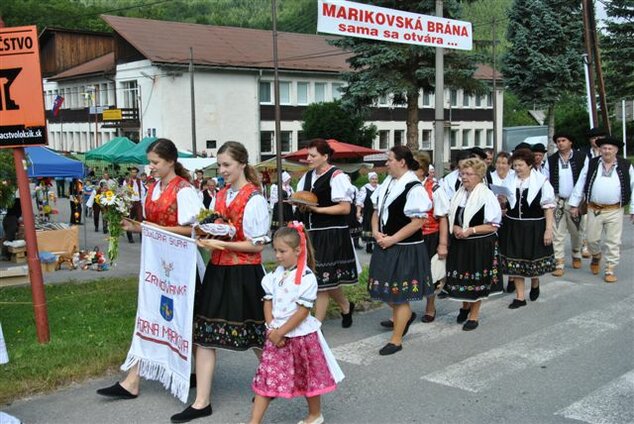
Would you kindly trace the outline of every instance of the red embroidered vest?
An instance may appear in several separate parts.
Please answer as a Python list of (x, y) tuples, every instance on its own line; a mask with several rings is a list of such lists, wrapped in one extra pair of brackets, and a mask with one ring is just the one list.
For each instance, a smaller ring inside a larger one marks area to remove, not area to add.
[[(434, 207), (428, 212), (427, 217), (424, 221), (422, 228), (423, 235), (433, 234), (439, 231), (439, 220), (435, 217), (434, 212)], [(435, 183), (432, 178), (427, 178), (423, 185), (428, 194), (430, 199), (433, 199), (433, 188)]]
[(177, 194), (180, 189), (191, 186), (189, 182), (182, 177), (176, 176), (168, 184), (164, 189), (160, 196), (156, 201), (152, 201), (152, 193), (159, 181), (152, 183), (148, 190), (147, 196), (145, 202), (145, 210), (146, 220), (159, 225), (168, 227), (173, 226), (178, 226), (178, 211)]
[[(253, 195), (259, 192), (259, 188), (252, 184), (246, 184), (238, 193), (229, 206), (227, 206), (226, 201), (228, 187), (223, 188), (216, 196), (215, 211), (229, 219), (236, 228), (236, 233), (234, 241), (242, 241), (246, 240), (243, 230), (244, 211), (249, 200)], [(233, 250), (213, 250), (211, 258), (211, 263), (215, 265), (246, 265), (261, 264), (261, 253), (252, 253), (232, 251)]]

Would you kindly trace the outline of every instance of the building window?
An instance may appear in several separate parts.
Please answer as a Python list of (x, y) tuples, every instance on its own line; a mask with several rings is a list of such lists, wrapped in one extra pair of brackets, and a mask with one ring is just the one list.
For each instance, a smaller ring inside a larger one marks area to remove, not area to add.
[(273, 131), (261, 131), (260, 134), (260, 151), (263, 153), (272, 153), (273, 151)]
[(333, 100), (337, 100), (341, 99), (343, 92), (343, 84), (339, 83), (333, 83), (332, 86), (332, 96)]
[(475, 95), (475, 106), (477, 107), (481, 107), (482, 105), (482, 96), (478, 95)]
[(457, 90), (453, 89), (451, 89), (450, 92), (450, 103), (451, 107), (457, 107), (458, 103), (458, 97)]
[(281, 131), (281, 140), (282, 152), (286, 153), (291, 151), (292, 147), (292, 131)]
[(300, 105), (307, 105), (308, 103), (309, 94), (308, 91), (309, 83), (305, 82), (298, 82), (297, 85), (297, 104)]
[(459, 130), (451, 130), (450, 135), (450, 147), (455, 148), (457, 147), (458, 131)]
[(492, 93), (488, 93), (486, 97), (487, 99), (487, 106), (489, 107), (493, 107), (493, 97)]
[(463, 90), (463, 107), (469, 107), (470, 105), (470, 100), (471, 96), (465, 92)]
[(209, 149), (216, 149), (217, 147), (217, 140), (206, 140), (206, 148)]
[(280, 102), (281, 106), (282, 104), (287, 105), (291, 103), (291, 83), (286, 81), (284, 82), (280, 81), (279, 84), (279, 94)]
[(462, 131), (462, 146), (464, 147), (468, 147), (470, 146), (471, 130), (466, 129)]
[(131, 108), (135, 109), (138, 108), (138, 90), (137, 81), (135, 80), (133, 81), (126, 81), (122, 83), (123, 89), (123, 102), (124, 108)]
[(325, 99), (326, 89), (326, 83), (315, 83), (315, 101), (316, 103), (325, 102), (326, 98)]
[(423, 97), (422, 95), (423, 106), (431, 106), (431, 98), (432, 92), (428, 90), (423, 90)]
[(422, 133), (421, 145), (421, 149), (426, 150), (431, 150), (432, 148), (432, 131), (430, 130), (423, 130)]
[(302, 149), (303, 148), (308, 146), (306, 145), (310, 144), (307, 142), (310, 141), (305, 139), (304, 131), (298, 131), (297, 134), (298, 145), (298, 149)]
[(475, 130), (475, 132), (474, 145), (477, 147), (482, 147), (482, 134), (483, 130), (479, 129), (477, 130)]
[(268, 104), (272, 103), (272, 99), (271, 90), (272, 86), (271, 82), (260, 82), (259, 87), (259, 99), (260, 103), (264, 104)]
[(489, 147), (493, 147), (493, 130), (486, 130), (486, 146)]
[(389, 135), (390, 131), (388, 130), (381, 130), (378, 132), (379, 140), (379, 145), (378, 149), (381, 150), (386, 150), (388, 149), (389, 141)]
[(404, 130), (395, 130), (394, 133), (394, 145), (402, 145), (404, 140), (405, 132)]

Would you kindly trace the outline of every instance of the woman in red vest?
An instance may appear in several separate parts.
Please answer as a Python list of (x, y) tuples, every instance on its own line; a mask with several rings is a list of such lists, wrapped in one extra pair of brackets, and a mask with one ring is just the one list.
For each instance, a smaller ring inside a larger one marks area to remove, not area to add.
[(172, 422), (185, 422), (212, 414), (210, 395), (216, 356), (216, 348), (238, 351), (253, 349), (259, 354), (265, 340), (266, 331), (262, 300), (265, 295), (260, 282), (265, 275), (261, 255), (264, 245), (268, 241), (269, 219), (267, 202), (260, 192), (257, 174), (254, 168), (248, 164), (248, 152), (242, 144), (230, 141), (222, 145), (218, 151), (219, 172), (224, 178), (226, 185), (212, 201), (210, 208), (229, 219), (236, 228), (236, 235), (230, 242), (212, 239), (199, 241), (199, 246), (212, 250), (212, 255), (205, 274), (202, 288), (198, 294), (194, 315), (193, 339), (196, 346), (196, 365), (197, 391), (194, 403), (171, 418)]
[[(203, 206), (198, 194), (189, 181), (189, 173), (177, 160), (178, 151), (173, 142), (167, 139), (157, 139), (147, 148), (147, 157), (152, 173), (156, 180), (148, 189), (145, 204), (146, 221), (158, 225), (164, 229), (180, 235), (191, 236), (191, 225), (195, 222), (197, 214)], [(109, 387), (97, 390), (97, 394), (118, 399), (133, 399), (138, 396), (140, 380), (138, 365), (134, 365), (129, 371), (124, 380)], [(141, 233), (141, 224), (127, 220), (123, 220), (122, 224), (125, 231)]]

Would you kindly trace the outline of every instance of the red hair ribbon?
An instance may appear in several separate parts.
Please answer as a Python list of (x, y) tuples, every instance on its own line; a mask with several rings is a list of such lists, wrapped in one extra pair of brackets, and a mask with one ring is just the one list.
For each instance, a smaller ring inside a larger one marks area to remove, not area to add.
[(296, 274), (295, 279), (295, 284), (300, 286), (303, 273), (306, 266), (307, 256), (306, 238), (305, 229), (303, 223), (296, 221), (292, 221), (288, 223), (288, 227), (294, 229), (298, 232), (300, 240), (300, 252), (298, 258)]

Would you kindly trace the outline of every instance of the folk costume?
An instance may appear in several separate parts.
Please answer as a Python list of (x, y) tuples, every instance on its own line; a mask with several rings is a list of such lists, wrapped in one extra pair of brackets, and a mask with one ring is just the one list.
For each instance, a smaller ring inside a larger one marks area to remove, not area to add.
[[(318, 283), (318, 290), (322, 291), (337, 288), (341, 285), (356, 285), (361, 268), (358, 262), (346, 220), (346, 215), (330, 215), (310, 212), (301, 216), (315, 250), (316, 269), (315, 273)], [(317, 175), (315, 170), (308, 171), (298, 183), (298, 190), (312, 191), (318, 197), (318, 206), (323, 207), (333, 206), (342, 201), (351, 202), (351, 185), (345, 174), (336, 167), (332, 166), (321, 175)]]
[(271, 186), (271, 189), (269, 201), (270, 207), (272, 211), (271, 234), (272, 234), (279, 228), (293, 219), (293, 209), (291, 203), (284, 203), (282, 208), (283, 218), (283, 222), (280, 226), (279, 219), (279, 194), (281, 190), (282, 200), (286, 201), (291, 197), (294, 192), (290, 184), (291, 176), (287, 172), (283, 172), (282, 177), (283, 183), (280, 191), (277, 184)]
[(378, 187), (373, 187), (369, 182), (360, 189), (356, 199), (356, 205), (362, 208), (362, 230), (361, 235), (362, 239), (366, 244), (366, 249), (368, 253), (372, 253), (372, 246), (375, 242), (374, 238), (372, 234), (371, 221), (374, 209), (371, 198), (374, 192)]
[(446, 193), (434, 179), (427, 177), (422, 184), (430, 199), (432, 199), (432, 209), (428, 212), (427, 217), (424, 221), (422, 229), (423, 237), (430, 259), (436, 254), (439, 243), (440, 229), (440, 222), (439, 218), (447, 215), (449, 211), (449, 200), (446, 196)]
[(193, 224), (202, 206), (200, 199), (193, 186), (186, 180), (180, 176), (176, 176), (168, 183), (166, 187), (161, 187), (160, 181), (155, 182), (149, 187), (147, 195), (145, 199), (145, 212), (147, 221), (163, 226), (176, 226), (180, 225), (184, 226)]
[(495, 195), (488, 189), (484, 183), (479, 183), (470, 193), (462, 186), (456, 193), (451, 201), (451, 207), (449, 217), (449, 230), (451, 235), (446, 263), (446, 281), (443, 291), (448, 294), (451, 299), (466, 302), (474, 302), (502, 291), (502, 278), (499, 260), (498, 235), (494, 232), (489, 234), (473, 234), (465, 239), (459, 239), (453, 236), (453, 226), (457, 225), (465, 229), (479, 225), (488, 224), (499, 226), (502, 219), (500, 205)]
[(349, 228), (349, 232), (354, 244), (356, 248), (362, 248), (359, 244), (359, 238), (361, 237), (362, 229), (362, 224), (357, 220), (356, 213), (356, 209), (357, 199), (359, 195), (359, 190), (353, 185), (351, 185), (351, 193), (350, 193), (352, 201), (350, 212), (347, 216), (347, 223)]
[[(418, 300), (433, 293), (434, 288), (431, 280), (430, 261), (423, 237), (422, 231), (418, 231), (387, 249), (375, 248), (371, 258), (368, 281), (368, 290), (372, 299), (379, 300), (392, 304), (400, 304)], [(388, 176), (371, 197), (379, 218), (378, 231), (387, 235), (393, 235), (410, 223), (412, 218), (425, 218), (432, 207), (431, 200), (414, 172), (408, 171), (398, 179)]]
[[(194, 313), (194, 343), (209, 348), (219, 348), (242, 351), (251, 348), (260, 348), (264, 345), (265, 331), (262, 301), (264, 294), (260, 284), (264, 274), (261, 253), (240, 252), (228, 249), (212, 251), (211, 259), (206, 270)], [(228, 218), (236, 228), (236, 234), (233, 241), (249, 241), (256, 243), (268, 241), (268, 211), (266, 201), (255, 185), (248, 183), (239, 190), (232, 190), (230, 186), (220, 190), (211, 205), (211, 209)]]
[[(252, 383), (252, 388), (256, 394), (267, 397), (289, 398), (302, 396), (309, 397), (321, 395), (335, 390), (337, 384), (344, 376), (320, 330), (321, 322), (309, 314), (306, 319), (285, 335), (286, 339), (284, 347), (276, 347), (268, 338), (265, 343), (260, 363)], [(272, 329), (281, 328), (301, 307), (312, 309), (317, 296), (317, 280), (313, 272), (303, 264), (306, 258), (300, 255), (297, 267), (287, 270), (279, 265), (275, 271), (268, 274), (262, 279), (261, 285), (264, 291), (264, 301), (272, 301), (272, 311), (273, 321), (267, 325)], [(301, 250), (305, 253), (305, 241)]]
[[(143, 206), (142, 206), (146, 196), (147, 191), (142, 181), (138, 178), (128, 178), (124, 184), (126, 186), (131, 190), (131, 200), (132, 200), (129, 217), (134, 220), (139, 222), (143, 221), (143, 214), (144, 216)], [(127, 232), (127, 235), (129, 242), (133, 242), (133, 237), (131, 232)]]
[(554, 249), (552, 245), (544, 246), (544, 234), (546, 230), (546, 222), (544, 209), (554, 208), (556, 203), (554, 191), (546, 177), (536, 170), (532, 169), (527, 179), (522, 180), (515, 174), (511, 183), (515, 190), (515, 194), (503, 219), (502, 226), (498, 232), (501, 257), (502, 272), (512, 277), (526, 277), (535, 278), (551, 272), (555, 269)]

